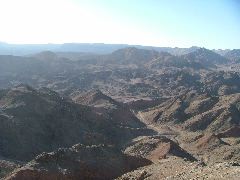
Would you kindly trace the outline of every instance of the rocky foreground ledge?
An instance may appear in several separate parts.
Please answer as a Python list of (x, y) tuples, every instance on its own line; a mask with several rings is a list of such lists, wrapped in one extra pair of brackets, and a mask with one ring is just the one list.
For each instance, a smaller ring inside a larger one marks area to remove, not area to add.
[(15, 170), (12, 174), (7, 177), (6, 180), (30, 180), (34, 179), (43, 180), (70, 180), (93, 179), (112, 179), (117, 177), (125, 173), (133, 170), (143, 166), (150, 165), (152, 161), (139, 157), (135, 157), (122, 154), (121, 151), (116, 150), (113, 146), (101, 145), (86, 146), (81, 144), (77, 144), (69, 148), (61, 148), (56, 151), (49, 153), (43, 153), (38, 156), (33, 160), (26, 165), (20, 168)]

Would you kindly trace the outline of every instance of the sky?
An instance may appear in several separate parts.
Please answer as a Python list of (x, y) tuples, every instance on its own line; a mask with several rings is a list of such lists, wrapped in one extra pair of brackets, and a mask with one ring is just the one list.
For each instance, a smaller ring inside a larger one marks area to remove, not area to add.
[(5, 42), (19, 44), (34, 44), (57, 43), (100, 43), (146, 45), (165, 47), (186, 47), (197, 46), (215, 49), (232, 49), (240, 48), (240, 0), (0, 0), (0, 41)]

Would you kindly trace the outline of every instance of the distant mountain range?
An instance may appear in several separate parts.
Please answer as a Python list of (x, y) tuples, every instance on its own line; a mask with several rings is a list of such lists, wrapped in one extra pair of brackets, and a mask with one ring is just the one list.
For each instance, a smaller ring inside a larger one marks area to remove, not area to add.
[[(144, 46), (140, 45), (116, 44), (93, 43), (75, 43), (53, 44), (10, 44), (2, 42), (0, 42), (0, 54), (5, 55), (27, 55), (41, 52), (42, 51), (66, 52), (83, 52), (87, 53), (104, 54), (112, 53), (112, 52), (122, 48), (133, 47), (142, 49), (153, 50), (161, 52), (164, 51), (164, 52), (168, 52), (174, 55), (181, 55), (189, 53), (195, 51), (195, 50), (200, 48), (201, 47), (193, 46), (189, 48), (167, 47)], [(224, 55), (231, 50), (227, 49), (225, 50), (219, 49), (217, 50), (212, 50), (215, 52), (221, 54), (219, 55)]]

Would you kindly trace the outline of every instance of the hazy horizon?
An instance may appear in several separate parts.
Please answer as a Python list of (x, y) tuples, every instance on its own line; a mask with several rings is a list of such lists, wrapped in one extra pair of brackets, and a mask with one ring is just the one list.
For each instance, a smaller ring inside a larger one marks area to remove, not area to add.
[(0, 36), (0, 41), (12, 44), (52, 44), (75, 43), (93, 43), (116, 44), (123, 44), (162, 47), (175, 47), (186, 48), (194, 46), (203, 47), (210, 49), (236, 49), (240, 48), (240, 38), (239, 34), (240, 26), (240, 14), (238, 11), (240, 5), (239, 1), (235, 0), (192, 1), (188, 0), (179, 1), (175, 0), (170, 1), (164, 0), (159, 1), (149, 0), (143, 0), (139, 1), (135, 0), (130, 1), (124, 0), (120, 1), (108, 0), (87, 0), (24, 0), (20, 1), (16, 0), (0, 0), (0, 19), (1, 23)]
[(41, 45), (57, 45), (72, 44), (76, 44), (97, 45), (97, 44), (102, 45), (124, 45), (132, 47), (137, 46), (148, 47), (165, 48), (191, 48), (195, 47), (202, 48), (210, 49), (221, 50), (227, 50), (240, 49), (238, 48), (209, 48), (202, 46), (198, 46), (194, 45), (187, 47), (169, 46), (156, 46), (152, 45), (134, 44), (130, 44), (124, 43), (126, 44), (120, 43), (109, 43), (99, 42), (95, 43), (81, 42), (72, 42), (54, 43), (12, 43), (0, 41), (0, 45), (3, 44), (11, 45), (16, 46), (22, 46), (20, 45), (27, 46), (36, 46)]

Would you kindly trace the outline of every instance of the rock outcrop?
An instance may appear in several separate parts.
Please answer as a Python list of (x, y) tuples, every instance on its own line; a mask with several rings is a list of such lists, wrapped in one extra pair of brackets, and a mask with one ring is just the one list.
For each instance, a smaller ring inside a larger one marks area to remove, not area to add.
[(134, 157), (122, 154), (120, 151), (111, 146), (101, 145), (86, 146), (79, 144), (77, 144), (70, 148), (59, 149), (56, 151), (49, 153), (43, 153), (38, 156), (33, 160), (26, 165), (16, 170), (5, 179), (8, 180), (31, 180), (35, 179), (42, 180), (83, 180), (87, 179), (92, 180), (97, 179), (102, 180), (115, 178), (127, 172), (135, 169), (142, 166), (150, 165), (152, 161), (142, 158), (138, 157)]

